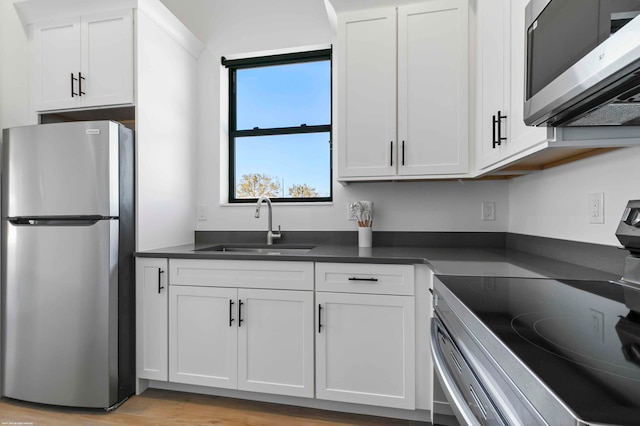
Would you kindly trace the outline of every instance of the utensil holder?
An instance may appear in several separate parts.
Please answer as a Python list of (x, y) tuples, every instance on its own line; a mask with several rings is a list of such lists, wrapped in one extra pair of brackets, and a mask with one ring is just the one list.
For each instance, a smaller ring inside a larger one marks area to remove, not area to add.
[(358, 227), (358, 247), (372, 247), (372, 227)]

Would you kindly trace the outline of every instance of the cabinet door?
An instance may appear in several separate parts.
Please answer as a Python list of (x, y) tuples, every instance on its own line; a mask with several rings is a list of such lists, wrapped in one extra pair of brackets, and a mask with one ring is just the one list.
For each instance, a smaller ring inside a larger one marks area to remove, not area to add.
[(397, 146), (396, 133), (396, 16), (394, 7), (360, 12), (347, 13), (341, 16), (339, 27), (339, 74), (338, 79), (339, 107), (339, 137), (338, 144), (340, 177), (366, 176), (386, 176), (395, 175), (397, 162), (394, 154)]
[(238, 302), (242, 304), (242, 322), (238, 324), (238, 389), (251, 391), (313, 398), (314, 392), (313, 291), (294, 291), (238, 289)]
[(511, 115), (510, 119), (511, 133), (510, 142), (507, 147), (509, 156), (517, 154), (540, 143), (547, 142), (547, 127), (541, 127), (527, 126), (524, 122), (525, 67), (526, 54), (525, 43), (525, 10), (528, 0), (511, 0), (511, 58), (509, 62), (511, 67), (511, 86), (510, 90), (511, 98)]
[(169, 293), (169, 378), (171, 382), (226, 388), (237, 389), (237, 329), (236, 324), (237, 316), (236, 289), (224, 288), (180, 286), (170, 286)]
[(42, 23), (33, 24), (31, 28), (32, 40), (31, 84), (33, 107), (37, 111), (59, 108), (72, 108), (78, 106), (79, 100), (77, 93), (77, 82), (72, 81), (72, 74), (77, 78), (80, 67), (80, 18), (76, 17)]
[(415, 409), (415, 329), (414, 298), (409, 296), (384, 296), (376, 295), (318, 292), (316, 296), (316, 313), (318, 320), (316, 332), (316, 398), (321, 399), (408, 409)]
[(421, 175), (466, 173), (468, 169), (468, 8), (466, 0), (439, 0), (398, 8), (398, 175)]
[(81, 67), (82, 75), (82, 100), (83, 106), (91, 106), (133, 103), (133, 28), (132, 9), (121, 11), (113, 11), (82, 17), (81, 23), (82, 61)]
[(138, 378), (166, 381), (168, 380), (168, 289), (167, 285), (168, 269), (168, 259), (142, 258), (136, 258), (136, 343), (137, 373)]
[[(506, 154), (507, 146), (510, 142), (509, 128), (508, 124), (514, 120), (509, 106), (510, 56), (510, 14), (511, 2), (507, 0), (480, 0), (477, 5), (477, 84), (476, 105), (477, 109), (476, 124), (477, 167), (481, 169), (489, 166), (501, 160)], [(497, 144), (499, 136), (507, 139)], [(498, 119), (498, 114), (504, 118)]]

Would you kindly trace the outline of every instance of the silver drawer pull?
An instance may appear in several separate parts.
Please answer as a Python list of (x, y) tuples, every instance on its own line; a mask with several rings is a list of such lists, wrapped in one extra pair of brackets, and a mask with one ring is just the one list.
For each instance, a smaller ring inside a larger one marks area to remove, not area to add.
[(372, 282), (376, 282), (379, 280), (376, 278), (365, 278), (353, 277), (349, 277), (348, 280), (351, 281), (365, 281)]
[(482, 415), (485, 420), (488, 418), (486, 409), (485, 409), (475, 391), (471, 385), (470, 384), (469, 388), (471, 395), (473, 398)]

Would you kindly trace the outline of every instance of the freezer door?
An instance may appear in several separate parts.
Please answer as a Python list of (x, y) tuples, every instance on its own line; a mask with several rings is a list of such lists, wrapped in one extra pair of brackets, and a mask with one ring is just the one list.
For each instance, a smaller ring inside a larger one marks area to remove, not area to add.
[(117, 311), (118, 287), (117, 246), (118, 220), (100, 220), (92, 224), (70, 226), (18, 225), (4, 220), (2, 253), (4, 268), (2, 272), (4, 341), (3, 346), (3, 395), (20, 400), (64, 406), (102, 408), (110, 407), (117, 401), (118, 381), (118, 326)]
[(48, 124), (5, 129), (3, 136), (3, 177), (2, 188), (3, 200), (2, 213), (3, 217), (96, 216), (118, 216), (118, 124), (110, 121), (95, 121)]

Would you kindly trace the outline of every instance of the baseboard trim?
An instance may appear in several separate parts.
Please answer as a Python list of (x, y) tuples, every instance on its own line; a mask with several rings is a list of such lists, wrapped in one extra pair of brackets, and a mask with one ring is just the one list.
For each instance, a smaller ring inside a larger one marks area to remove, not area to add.
[[(270, 403), (297, 406), (332, 411), (399, 419), (431, 423), (431, 412), (427, 410), (408, 410), (339, 402), (297, 397), (285, 396), (218, 388), (213, 388), (201, 386), (149, 380), (145, 383), (149, 388), (202, 394)], [(144, 385), (138, 389), (148, 389)]]

